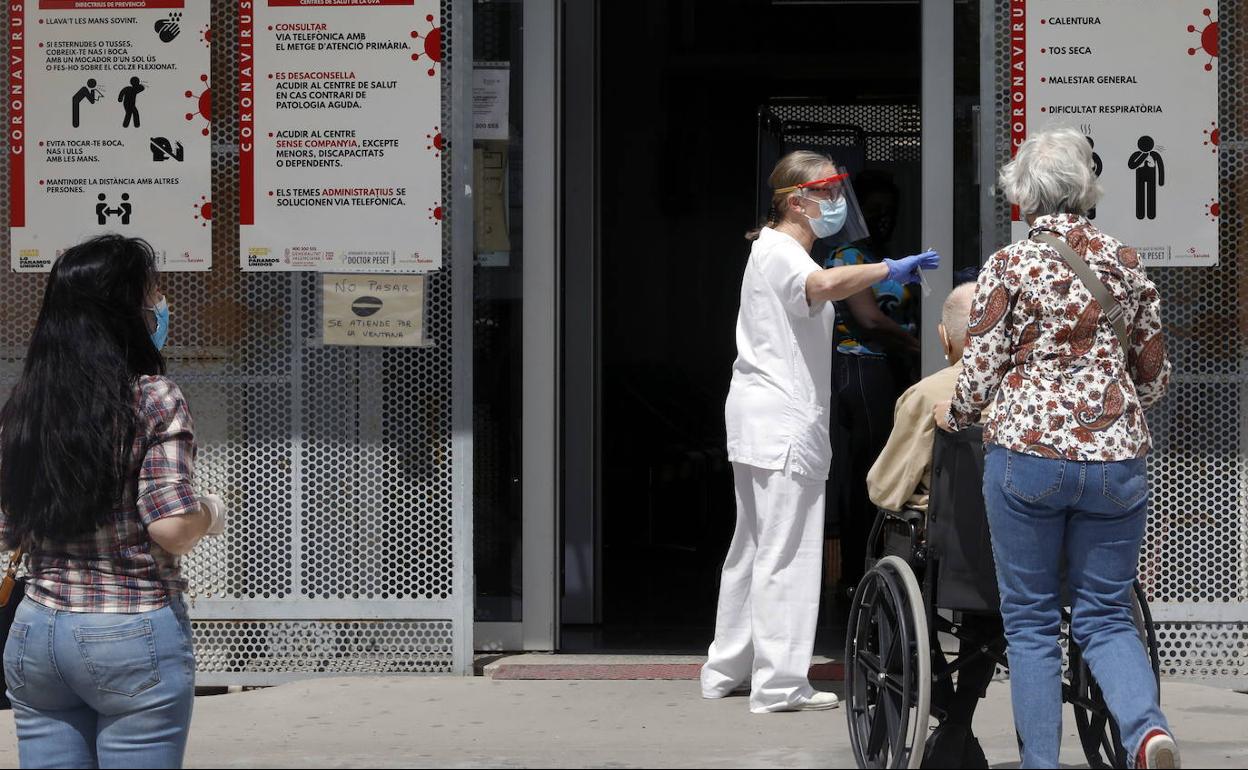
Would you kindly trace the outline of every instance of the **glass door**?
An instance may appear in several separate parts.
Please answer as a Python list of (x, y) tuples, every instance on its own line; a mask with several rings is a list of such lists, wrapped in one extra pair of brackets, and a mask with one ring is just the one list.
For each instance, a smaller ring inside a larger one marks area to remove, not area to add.
[(558, 299), (557, 184), (558, 48), (557, 44), (558, 4), (553, 0), (476, 0), (473, 5), (474, 92), (471, 107), (474, 124), (472, 196), (475, 202), (473, 334), (474, 542), (476, 648), (484, 651), (547, 650), (556, 648), (557, 497), (554, 491), (559, 472), (556, 437), (558, 352), (556, 336)]
[(473, 8), (473, 189), (474, 207), (473, 332), (474, 380), (473, 411), (475, 618), (478, 624), (477, 648), (514, 648), (523, 603), (522, 418), (522, 369), (524, 357), (523, 140), (523, 0), (508, 2), (476, 2)]

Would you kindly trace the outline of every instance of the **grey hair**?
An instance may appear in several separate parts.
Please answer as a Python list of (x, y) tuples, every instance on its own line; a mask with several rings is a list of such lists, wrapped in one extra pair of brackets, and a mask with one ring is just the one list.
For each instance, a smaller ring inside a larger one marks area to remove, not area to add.
[(976, 283), (965, 283), (953, 289), (946, 299), (942, 307), (941, 322), (945, 329), (946, 334), (956, 353), (963, 350), (970, 320), (971, 309), (976, 290)]
[(1034, 134), (1020, 146), (1013, 160), (1002, 169), (999, 181), (1008, 201), (1018, 206), (1025, 217), (1067, 213), (1083, 215), (1096, 206), (1103, 192), (1094, 171), (1091, 144), (1084, 134), (1074, 128), (1059, 128)]

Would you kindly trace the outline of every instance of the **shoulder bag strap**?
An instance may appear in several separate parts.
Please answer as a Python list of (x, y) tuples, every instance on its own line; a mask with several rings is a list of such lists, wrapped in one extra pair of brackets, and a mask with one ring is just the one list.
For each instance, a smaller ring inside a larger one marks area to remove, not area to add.
[(1128, 355), (1130, 350), (1130, 336), (1121, 306), (1114, 298), (1108, 289), (1083, 258), (1078, 255), (1064, 240), (1049, 232), (1040, 232), (1032, 236), (1033, 240), (1042, 242), (1054, 248), (1063, 258), (1096, 300), (1110, 322), (1119, 340), (1124, 356)]

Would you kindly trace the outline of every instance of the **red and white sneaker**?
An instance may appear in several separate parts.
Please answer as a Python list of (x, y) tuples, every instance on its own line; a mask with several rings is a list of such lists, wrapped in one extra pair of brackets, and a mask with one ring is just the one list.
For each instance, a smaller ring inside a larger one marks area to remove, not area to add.
[(1174, 739), (1165, 731), (1161, 729), (1153, 729), (1145, 737), (1140, 746), (1135, 765), (1136, 768), (1181, 768), (1179, 752)]

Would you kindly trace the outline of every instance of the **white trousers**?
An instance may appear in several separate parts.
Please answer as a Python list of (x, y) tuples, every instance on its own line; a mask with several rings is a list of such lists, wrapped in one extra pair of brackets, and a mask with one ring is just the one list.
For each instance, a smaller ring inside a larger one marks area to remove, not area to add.
[(734, 462), (737, 509), (736, 530), (722, 571), (715, 637), (700, 677), (704, 698), (722, 697), (751, 678), (750, 710), (756, 713), (790, 709), (814, 694), (808, 679), (816, 631), (821, 585), (825, 483), (783, 471), (767, 470)]

